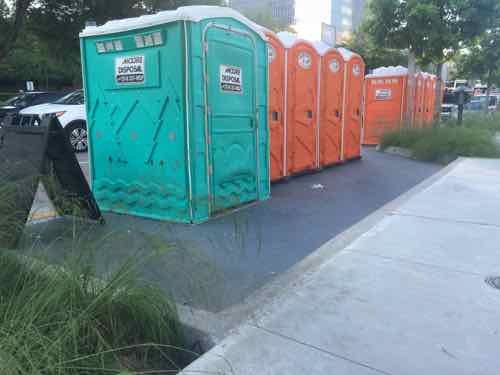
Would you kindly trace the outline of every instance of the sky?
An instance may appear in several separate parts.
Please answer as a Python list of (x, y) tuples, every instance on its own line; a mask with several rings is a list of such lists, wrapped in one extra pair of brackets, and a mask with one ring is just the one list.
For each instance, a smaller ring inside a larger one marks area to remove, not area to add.
[(296, 14), (297, 24), (295, 28), (301, 38), (312, 40), (321, 40), (321, 23), (324, 22), (329, 24), (331, 21), (331, 0), (296, 0)]

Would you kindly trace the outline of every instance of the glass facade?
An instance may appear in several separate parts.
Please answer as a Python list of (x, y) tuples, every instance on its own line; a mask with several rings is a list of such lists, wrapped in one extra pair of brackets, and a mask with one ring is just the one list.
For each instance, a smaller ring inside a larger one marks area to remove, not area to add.
[(266, 10), (271, 9), (271, 14), (275, 19), (281, 23), (286, 25), (290, 25), (295, 23), (295, 0), (230, 0), (228, 5), (233, 8), (240, 11), (250, 10), (259, 10), (263, 9)]
[(362, 21), (365, 7), (366, 0), (332, 0), (331, 11), (332, 12), (331, 19), (331, 24), (336, 28), (337, 43), (340, 43), (351, 37), (352, 33), (358, 28)]

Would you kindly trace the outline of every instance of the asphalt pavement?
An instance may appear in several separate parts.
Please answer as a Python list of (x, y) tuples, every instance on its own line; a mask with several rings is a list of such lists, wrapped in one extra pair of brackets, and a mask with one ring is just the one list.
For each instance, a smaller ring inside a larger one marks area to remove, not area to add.
[[(155, 283), (180, 303), (199, 309), (216, 312), (230, 308), (243, 302), (259, 288), (374, 211), (441, 169), (439, 165), (419, 162), (378, 152), (371, 148), (364, 148), (363, 159), (327, 169), (319, 173), (297, 177), (273, 186), (271, 200), (244, 209), (196, 226), (158, 222), (129, 216), (106, 214), (106, 224), (102, 226), (81, 226), (80, 242), (74, 242), (74, 221), (60, 220), (31, 226), (27, 232), (26, 247), (57, 262), (70, 256), (90, 254), (100, 273), (105, 274), (132, 258), (137, 264), (142, 277)], [(41, 193), (34, 206), (39, 212), (46, 204)], [(83, 170), (88, 169), (88, 163), (84, 155), (79, 155)]]

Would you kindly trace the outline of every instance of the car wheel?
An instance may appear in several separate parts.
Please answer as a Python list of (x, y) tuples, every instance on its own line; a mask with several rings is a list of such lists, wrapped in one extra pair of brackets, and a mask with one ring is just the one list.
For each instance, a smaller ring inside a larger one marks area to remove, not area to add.
[(88, 147), (87, 128), (85, 123), (79, 122), (77, 123), (73, 123), (68, 125), (66, 129), (70, 143), (75, 153), (86, 152), (88, 151)]

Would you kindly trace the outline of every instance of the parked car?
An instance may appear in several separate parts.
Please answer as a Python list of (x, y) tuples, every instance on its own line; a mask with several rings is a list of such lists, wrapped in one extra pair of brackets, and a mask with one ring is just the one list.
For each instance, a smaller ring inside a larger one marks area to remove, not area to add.
[(487, 105), (488, 109), (488, 112), (492, 112), (496, 111), (499, 105), (499, 96), (490, 96), (487, 104), (487, 96), (474, 96), (464, 107), (464, 112), (472, 112), (485, 111)]
[(440, 117), (441, 115), (441, 120), (445, 121), (448, 120), (453, 119), (457, 119), (458, 117), (458, 106), (455, 104), (443, 104), (442, 107)]
[(14, 117), (12, 120), (15, 124), (17, 121), (16, 117), (20, 110), (32, 106), (55, 101), (67, 94), (67, 92), (46, 92), (39, 91), (35, 92), (22, 92), (0, 104), (0, 126), (7, 115)]
[(24, 109), (20, 113), (19, 126), (39, 126), (45, 116), (53, 114), (57, 117), (62, 126), (66, 131), (70, 142), (75, 152), (85, 152), (88, 150), (87, 131), (87, 123), (85, 107), (85, 102), (83, 90), (77, 90), (52, 103), (38, 105)]

